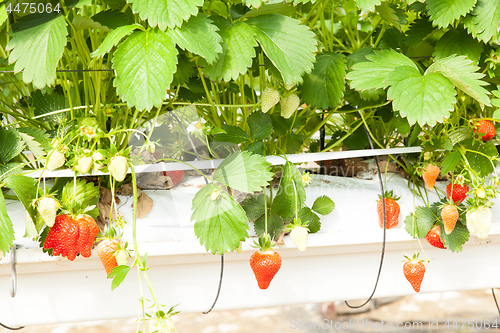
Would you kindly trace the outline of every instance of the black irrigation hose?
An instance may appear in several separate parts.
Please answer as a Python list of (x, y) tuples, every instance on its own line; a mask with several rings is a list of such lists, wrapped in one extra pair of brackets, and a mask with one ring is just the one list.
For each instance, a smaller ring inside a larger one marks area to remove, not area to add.
[(9, 330), (20, 330), (25, 328), (25, 326), (15, 327), (10, 327), (6, 325), (5, 325), (0, 322), (0, 326), (1, 326)]
[(499, 305), (497, 301), (495, 293), (493, 288), (491, 289), (492, 293), (495, 303), (498, 313), (500, 314), (500, 310)]
[[(383, 219), (383, 241), (380, 261), (379, 268), (374, 288), (372, 293), (366, 301), (360, 305), (356, 306), (350, 305), (346, 300), (345, 303), (349, 308), (360, 308), (366, 305), (373, 297), (376, 291), (380, 277), (384, 258), (385, 254), (386, 236), (386, 219), (385, 202), (385, 198), (384, 193), (385, 195), (384, 185), (379, 165), (377, 156), (374, 156), (375, 161), (379, 178), (380, 185), (382, 197)], [(364, 125), (365, 133), (366, 133), (371, 149), (374, 149), (373, 143), (365, 123)]]
[[(224, 268), (224, 254), (222, 254), (221, 257), (220, 275), (218, 288), (215, 300), (209, 310), (203, 312), (203, 314), (207, 314), (211, 312), (215, 306), (218, 300), (220, 293), (222, 285), (223, 276)], [(179, 124), (187, 137), (193, 150), (196, 157), (199, 161), (200, 158), (197, 151), (196, 147), (193, 142), (189, 134), (185, 128), (182, 123), (173, 110), (169, 112), (171, 112), (173, 116)], [(208, 184), (208, 180), (204, 176), (205, 183)]]

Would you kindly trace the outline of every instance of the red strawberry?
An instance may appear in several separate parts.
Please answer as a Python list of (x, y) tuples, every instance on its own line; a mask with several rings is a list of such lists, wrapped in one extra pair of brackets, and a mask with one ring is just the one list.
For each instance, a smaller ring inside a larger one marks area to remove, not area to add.
[(116, 259), (115, 254), (117, 250), (118, 240), (106, 238), (100, 242), (97, 246), (97, 253), (106, 271), (107, 276), (111, 273), (112, 269), (118, 266), (117, 260)]
[(477, 125), (474, 131), (483, 134), (481, 140), (484, 142), (491, 140), (496, 134), (495, 125), (494, 127), (493, 123), (487, 120), (481, 120), (477, 122)]
[(267, 289), (272, 280), (281, 267), (281, 259), (280, 255), (276, 252), (272, 250), (264, 251), (258, 251), (254, 252), (250, 259), (250, 265), (254, 273), (258, 283), (259, 289)]
[(87, 258), (91, 256), (91, 252), (93, 244), (94, 244), (95, 238), (99, 232), (99, 228), (93, 218), (87, 215), (83, 215), (78, 218), (77, 222), (79, 227), (79, 236), (77, 244), (78, 246), (78, 250), (83, 257)]
[(409, 260), (405, 262), (403, 268), (403, 272), (405, 277), (410, 283), (416, 292), (420, 291), (421, 284), (425, 273), (425, 266), (422, 261), (418, 259), (418, 255), (414, 255), (413, 259), (406, 258)]
[[(450, 200), (450, 194), (452, 198), (452, 201), (456, 203), (457, 205), (461, 203), (466, 199), (469, 188), (466, 184), (462, 185), (457, 183), (452, 183), (448, 184), (446, 189), (447, 195), (448, 200)], [(453, 194), (452, 191), (452, 186), (453, 188)]]
[(75, 259), (78, 252), (77, 242), (79, 234), (78, 226), (75, 220), (71, 217), (67, 215), (62, 214), (57, 216), (54, 225), (50, 230), (44, 243), (44, 248), (47, 249), (52, 248), (54, 257), (60, 254), (65, 257), (72, 261)]
[(441, 240), (440, 235), (440, 226), (438, 225), (436, 226), (435, 226), (430, 230), (426, 236), (427, 241), (433, 246), (441, 249), (445, 249), (445, 247)]
[(452, 204), (448, 204), (444, 205), (441, 211), (441, 215), (443, 222), (446, 234), (450, 234), (453, 230), (455, 226), (459, 216), (459, 214), (458, 210), (456, 206)]
[[(399, 214), (400, 212), (400, 207), (397, 201), (400, 198), (394, 196), (392, 191), (386, 192), (384, 197), (385, 199), (386, 228), (386, 229), (390, 229), (398, 225)], [(379, 195), (379, 200), (377, 201), (377, 205), (378, 219), (380, 227), (383, 228), (384, 222), (383, 215), (383, 211), (382, 200)]]
[(172, 188), (181, 183), (184, 177), (184, 171), (182, 170), (175, 170), (173, 171), (163, 171), (163, 175), (168, 178), (167, 179), (167, 186), (168, 188)]
[(437, 166), (433, 164), (428, 164), (425, 169), (422, 175), (424, 181), (428, 189), (431, 190), (434, 188), (436, 180), (440, 172), (440, 168)]

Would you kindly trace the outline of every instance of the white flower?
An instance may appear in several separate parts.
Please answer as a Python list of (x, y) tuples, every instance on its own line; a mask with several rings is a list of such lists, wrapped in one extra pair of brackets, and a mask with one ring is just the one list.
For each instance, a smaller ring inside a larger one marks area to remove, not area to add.
[(204, 128), (204, 124), (206, 123), (206, 120), (202, 118), (200, 118), (200, 120), (196, 122), (192, 122), (192, 123), (188, 125), (187, 129), (188, 133), (198, 133), (202, 132)]
[(360, 20), (362, 20), (366, 19), (369, 13), (364, 11), (361, 11), (359, 15)]

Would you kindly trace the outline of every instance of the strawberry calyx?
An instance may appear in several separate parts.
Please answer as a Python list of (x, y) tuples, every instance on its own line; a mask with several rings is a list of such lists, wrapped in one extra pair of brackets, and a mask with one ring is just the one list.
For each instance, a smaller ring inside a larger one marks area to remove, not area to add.
[[(397, 201), (401, 198), (396, 196), (395, 196), (392, 190), (388, 191), (385, 191), (384, 195), (384, 199), (390, 199), (396, 201)], [(379, 200), (382, 200), (382, 196), (380, 194), (379, 196)]]
[(421, 253), (414, 253), (412, 257), (411, 258), (408, 256), (404, 255), (405, 260), (402, 261), (405, 262), (411, 261), (416, 262), (421, 262), (425, 265), (427, 265), (431, 262), (430, 261), (429, 259), (423, 259), (419, 258), (419, 254)]
[(254, 241), (254, 245), (250, 245), (254, 248), (256, 248), (260, 249), (260, 251), (264, 252), (273, 250), (274, 245), (275, 245), (273, 241), (271, 241), (271, 238), (269, 234), (267, 233), (259, 237), (258, 241)]
[(299, 219), (301, 218), (294, 218), (293, 222), (289, 224), (285, 227), (285, 231), (290, 232), (294, 229), (299, 227), (304, 228), (309, 232), (308, 225), (310, 224), (307, 222), (303, 222)]

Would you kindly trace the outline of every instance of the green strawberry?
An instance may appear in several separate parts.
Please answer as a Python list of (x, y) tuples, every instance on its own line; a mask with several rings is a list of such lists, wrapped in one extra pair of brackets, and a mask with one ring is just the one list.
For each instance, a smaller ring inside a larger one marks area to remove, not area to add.
[(167, 318), (155, 318), (150, 321), (149, 328), (150, 332), (167, 333), (173, 333), (176, 331), (175, 326), (171, 318)]
[(53, 171), (59, 168), (64, 165), (65, 161), (65, 157), (64, 153), (57, 149), (53, 149), (48, 155), (48, 160), (46, 166), (47, 170)]
[(261, 103), (261, 108), (263, 113), (267, 113), (270, 109), (278, 103), (280, 99), (280, 95), (278, 91), (274, 88), (270, 87), (266, 87), (262, 94)]
[(54, 225), (56, 216), (57, 215), (57, 211), (60, 205), (59, 204), (54, 198), (50, 197), (44, 197), (40, 199), (39, 200), (37, 209), (44, 222), (45, 222), (47, 226), (51, 227)]
[(93, 166), (93, 161), (92, 157), (88, 156), (81, 156), (78, 160), (78, 162), (76, 166), (75, 165), (75, 170), (81, 173), (81, 174), (85, 174), (89, 173)]
[(129, 168), (127, 159), (123, 156), (119, 155), (117, 155), (112, 158), (111, 158), (110, 162), (108, 166), (108, 170), (110, 174), (116, 181), (121, 182), (124, 180), (127, 174)]
[(281, 98), (280, 102), (281, 110), (281, 116), (287, 119), (291, 117), (293, 113), (297, 110), (300, 105), (300, 98), (295, 93), (291, 93), (285, 97)]
[(119, 249), (115, 254), (115, 257), (118, 265), (128, 265), (128, 260), (130, 256), (127, 250), (123, 249)]

